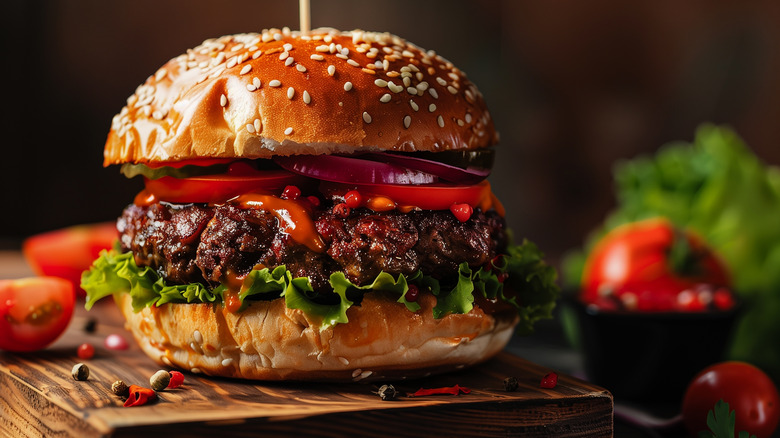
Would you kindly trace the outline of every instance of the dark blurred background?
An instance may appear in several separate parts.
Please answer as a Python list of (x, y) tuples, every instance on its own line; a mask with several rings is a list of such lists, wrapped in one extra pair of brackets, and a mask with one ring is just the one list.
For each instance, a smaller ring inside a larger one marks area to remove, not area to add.
[[(555, 262), (569, 248), (579, 245), (613, 205), (611, 166), (615, 160), (653, 151), (666, 141), (691, 138), (698, 123), (709, 121), (732, 124), (764, 161), (780, 165), (780, 7), (780, 3), (771, 1), (624, 2), (619, 0), (546, 2), (503, 0), (395, 0), (387, 3), (358, 0), (312, 0), (312, 26), (389, 31), (445, 56), (464, 70), (483, 92), (502, 136), (499, 158), (491, 179), (498, 197), (506, 203), (508, 223), (518, 236), (535, 240)], [(210, 37), (282, 26), (298, 28), (298, 1), (200, 0), (174, 1), (130, 0), (7, 0), (3, 8), (3, 96), (5, 103), (0, 177), (5, 211), (0, 216), (0, 236), (5, 247), (16, 245), (26, 235), (74, 224), (114, 219), (140, 188), (140, 181), (124, 179), (116, 168), (102, 168), (102, 147), (112, 119), (138, 85), (167, 60)]]

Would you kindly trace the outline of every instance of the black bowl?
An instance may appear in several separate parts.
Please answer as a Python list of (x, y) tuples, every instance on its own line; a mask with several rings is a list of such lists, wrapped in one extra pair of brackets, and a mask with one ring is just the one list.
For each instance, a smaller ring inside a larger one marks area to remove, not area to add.
[(589, 380), (611, 391), (616, 398), (625, 400), (663, 402), (681, 400), (686, 387), (695, 375), (707, 366), (723, 360), (738, 313), (738, 305), (727, 311), (716, 311), (696, 313), (667, 312), (659, 313), (644, 313), (624, 311), (600, 311), (592, 306), (587, 306), (575, 299), (563, 301), (564, 308), (575, 317), (576, 341), (582, 350), (584, 370)]

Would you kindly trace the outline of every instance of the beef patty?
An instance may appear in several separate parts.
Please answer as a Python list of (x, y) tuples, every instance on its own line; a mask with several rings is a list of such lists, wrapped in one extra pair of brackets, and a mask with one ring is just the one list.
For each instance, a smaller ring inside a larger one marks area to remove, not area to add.
[(324, 252), (316, 252), (296, 242), (280, 228), (276, 216), (262, 209), (244, 208), (229, 204), (210, 206), (199, 204), (180, 204), (157, 203), (147, 206), (129, 205), (117, 222), (123, 251), (132, 251), (137, 265), (153, 267), (168, 283), (181, 284), (198, 282), (215, 286), (231, 277), (245, 275), (258, 265), (272, 268), (283, 264), (296, 277), (308, 277), (315, 291), (329, 289), (328, 280), (331, 273), (341, 271), (355, 284), (364, 284), (373, 280), (380, 272), (412, 274), (419, 270), (442, 280), (456, 275), (459, 263), (466, 262), (473, 267), (482, 266), (504, 251), (507, 244), (504, 219), (493, 211), (483, 212), (477, 209), (468, 221), (460, 223), (450, 211), (375, 212), (364, 208), (352, 210), (347, 216), (332, 207), (317, 208), (312, 214), (315, 227), (325, 244)]

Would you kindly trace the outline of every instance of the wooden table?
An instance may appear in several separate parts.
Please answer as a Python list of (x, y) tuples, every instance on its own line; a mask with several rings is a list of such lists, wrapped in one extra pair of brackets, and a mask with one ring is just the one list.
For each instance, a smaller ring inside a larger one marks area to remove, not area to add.
[[(110, 300), (104, 300), (88, 313), (79, 307), (69, 328), (60, 340), (45, 350), (30, 354), (0, 353), (0, 437), (39, 436), (166, 436), (239, 436), (262, 435), (342, 437), (347, 436), (578, 436), (611, 436), (613, 429), (613, 399), (607, 390), (562, 374), (554, 389), (540, 389), (541, 378), (551, 370), (506, 353), (475, 368), (420, 380), (391, 382), (403, 394), (394, 401), (382, 401), (375, 393), (377, 384), (269, 383), (205, 377), (185, 373), (185, 384), (179, 388), (161, 392), (157, 401), (149, 405), (125, 408), (122, 399), (111, 392), (111, 384), (117, 379), (147, 387), (149, 378), (159, 367), (133, 345), (125, 351), (109, 350), (102, 345), (107, 334), (118, 333), (131, 340), (129, 333), (123, 330), (119, 313)], [(429, 396), (410, 398), (405, 395), (421, 388), (452, 386), (456, 384), (470, 388), (470, 394)], [(74, 381), (70, 370), (78, 362), (86, 363), (92, 373), (87, 381)], [(96, 356), (88, 360), (79, 359), (75, 350), (84, 341), (96, 346)], [(517, 377), (521, 386), (514, 392), (504, 391), (503, 380), (509, 376)], [(83, 330), (90, 319), (97, 322), (97, 330), (91, 333)]]

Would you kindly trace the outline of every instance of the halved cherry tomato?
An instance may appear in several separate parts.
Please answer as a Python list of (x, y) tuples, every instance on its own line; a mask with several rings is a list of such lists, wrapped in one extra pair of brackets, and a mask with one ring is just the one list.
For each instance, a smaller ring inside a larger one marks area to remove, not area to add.
[(780, 421), (780, 397), (777, 389), (772, 380), (760, 369), (748, 363), (736, 361), (717, 363), (701, 371), (690, 383), (683, 398), (682, 409), (683, 420), (691, 436), (695, 436), (701, 431), (707, 430), (707, 414), (715, 405), (721, 399), (728, 403), (731, 410), (735, 411), (735, 432), (746, 431), (760, 438), (770, 438)]
[(19, 352), (35, 351), (44, 348), (56, 340), (66, 329), (72, 317), (75, 298), (74, 290), (71, 282), (57, 277), (32, 277), (14, 280), (0, 280), (0, 349)]
[(453, 204), (467, 204), (473, 207), (482, 207), (486, 209), (494, 202), (489, 183), (485, 181), (472, 185), (430, 184), (424, 185), (367, 184), (343, 184), (323, 181), (320, 185), (320, 190), (324, 193), (332, 195), (336, 194), (343, 195), (350, 191), (355, 190), (366, 199), (372, 195), (386, 197), (392, 200), (399, 206), (410, 206), (428, 210), (449, 210)]
[[(668, 220), (657, 218), (624, 225), (614, 229), (602, 238), (589, 254), (583, 275), (581, 299), (587, 304), (610, 306), (610, 300), (619, 299), (629, 308), (648, 311), (694, 310), (699, 306), (702, 311), (712, 300), (712, 291), (730, 287), (730, 279), (724, 263), (696, 236), (676, 229)], [(679, 294), (684, 291), (690, 295), (698, 295), (700, 291), (710, 298), (702, 307), (698, 300), (680, 300)], [(691, 304), (690, 309), (680, 308), (687, 302)]]
[(79, 296), (85, 296), (84, 292), (80, 287), (81, 273), (90, 267), (92, 263), (103, 249), (110, 249), (118, 238), (118, 233), (114, 222), (99, 223), (75, 226), (43, 233), (29, 237), (23, 242), (22, 251), (28, 263), (36, 274), (43, 276), (55, 276), (71, 281)]
[(266, 170), (260, 171), (253, 169), (244, 163), (238, 162), (232, 164), (227, 174), (201, 176), (183, 179), (179, 179), (171, 177), (163, 177), (155, 180), (145, 179), (145, 189), (158, 200), (176, 203), (221, 203), (240, 195), (257, 191), (274, 192), (279, 192), (289, 185), (294, 185), (300, 187), (306, 185), (310, 180), (299, 175), (283, 170)]

